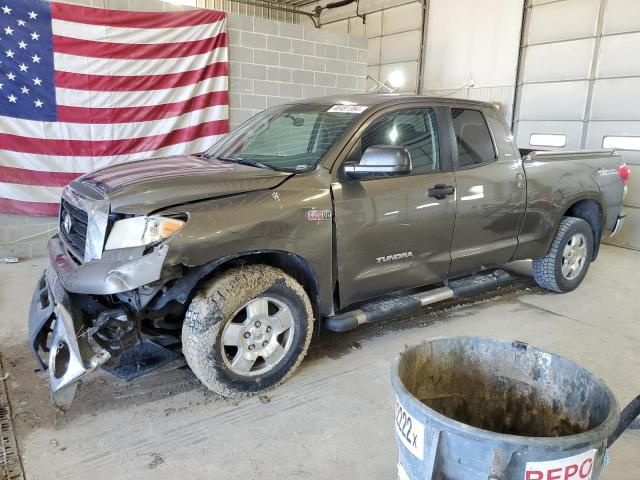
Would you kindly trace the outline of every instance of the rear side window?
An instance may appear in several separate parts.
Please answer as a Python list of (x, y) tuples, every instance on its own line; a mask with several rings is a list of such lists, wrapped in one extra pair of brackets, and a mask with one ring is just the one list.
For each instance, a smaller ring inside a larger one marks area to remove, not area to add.
[(481, 112), (476, 110), (454, 108), (451, 109), (458, 153), (458, 167), (463, 168), (493, 161), (497, 158), (493, 142), (486, 122)]
[(390, 146), (400, 146), (407, 149), (411, 157), (413, 174), (432, 173), (440, 170), (439, 142), (434, 109), (429, 108), (416, 108), (386, 113), (370, 125), (361, 137), (361, 155), (368, 147), (381, 145)]

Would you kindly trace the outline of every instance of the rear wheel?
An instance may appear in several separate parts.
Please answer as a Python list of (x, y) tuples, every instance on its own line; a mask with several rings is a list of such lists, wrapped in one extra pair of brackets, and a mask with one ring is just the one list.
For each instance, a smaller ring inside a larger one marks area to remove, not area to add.
[(592, 229), (586, 221), (575, 217), (564, 217), (559, 226), (549, 251), (545, 257), (533, 261), (533, 276), (540, 287), (560, 293), (572, 291), (582, 282), (588, 270), (594, 250)]
[(313, 326), (313, 315), (310, 301), (303, 288), (292, 278), (280, 270), (269, 266), (255, 265), (230, 270), (206, 283), (193, 300), (187, 312), (182, 331), (183, 351), (188, 364), (199, 379), (210, 389), (222, 395), (231, 397), (246, 396), (270, 389), (285, 381), (295, 370), (305, 355), (311, 339)]

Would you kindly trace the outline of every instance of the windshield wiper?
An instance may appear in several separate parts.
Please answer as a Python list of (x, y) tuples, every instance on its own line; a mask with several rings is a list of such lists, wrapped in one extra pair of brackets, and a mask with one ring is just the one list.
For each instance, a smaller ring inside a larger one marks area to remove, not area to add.
[(273, 169), (273, 167), (267, 165), (251, 159), (220, 156), (215, 158), (218, 160), (230, 162), (251, 166), (264, 169)]

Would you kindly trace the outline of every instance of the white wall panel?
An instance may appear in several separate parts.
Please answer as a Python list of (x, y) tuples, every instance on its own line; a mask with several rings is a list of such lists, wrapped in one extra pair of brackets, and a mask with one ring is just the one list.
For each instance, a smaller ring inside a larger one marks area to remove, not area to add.
[(609, 79), (597, 80), (594, 85), (591, 115), (591, 120), (640, 120), (640, 77), (629, 77), (631, 78)]
[(607, 0), (607, 6), (604, 19), (603, 32), (607, 34), (640, 30), (640, 6), (638, 0)]
[(429, 8), (428, 33), (424, 70), (426, 89), (433, 90), (459, 88), (473, 81), (476, 87), (514, 85), (518, 53), (523, 2), (516, 0), (457, 0), (454, 8), (449, 0), (431, 0)]
[(600, 0), (565, 0), (551, 3), (537, 5), (532, 9), (531, 14), (527, 44), (575, 39), (595, 35), (599, 10)]
[[(602, 38), (601, 49), (597, 75), (599, 77), (624, 76), (629, 76), (633, 75), (640, 76), (640, 33), (607, 36)], [(640, 17), (640, 1), (639, 1), (637, 17)]]
[(415, 61), (419, 57), (421, 37), (421, 30), (412, 30), (407, 32), (390, 35), (385, 35), (381, 37), (380, 63), (383, 64), (407, 61)]
[(583, 126), (582, 122), (575, 121), (573, 122), (556, 122), (544, 120), (545, 121), (520, 121), (516, 124), (514, 134), (517, 140), (517, 144), (521, 147), (526, 148), (539, 148), (530, 145), (530, 138), (532, 134), (561, 134), (566, 135), (566, 145), (562, 148), (556, 148), (559, 150), (576, 150), (580, 148), (580, 144)]
[[(598, 149), (602, 148), (604, 136), (640, 136), (640, 121), (598, 121), (592, 120), (588, 126), (586, 148), (593, 149)], [(627, 162), (640, 166), (640, 152), (624, 152)]]
[(545, 120), (549, 121), (558, 120), (566, 121), (571, 120), (581, 121), (583, 119), (586, 105), (587, 93), (589, 85), (589, 81), (577, 81), (571, 82), (528, 84), (524, 85), (521, 90), (519, 113), (519, 120)]
[(566, 80), (576, 80), (589, 78), (594, 50), (595, 38), (530, 46), (526, 48), (526, 61), (524, 65), (522, 81), (527, 82), (532, 82)]
[(401, 89), (401, 93), (415, 93), (417, 84), (417, 79), (418, 61), (412, 61), (410, 62), (406, 62), (382, 65), (380, 67), (380, 76), (378, 77), (381, 81), (386, 80), (391, 72), (395, 70), (399, 70), (405, 75), (405, 84)]
[(380, 65), (380, 57), (381, 37), (377, 37), (368, 39), (368, 51), (367, 62), (369, 66), (376, 65)]
[(410, 30), (420, 30), (422, 23), (422, 5), (419, 3), (412, 3), (396, 7), (384, 10), (383, 18), (382, 31), (383, 36), (389, 35)]

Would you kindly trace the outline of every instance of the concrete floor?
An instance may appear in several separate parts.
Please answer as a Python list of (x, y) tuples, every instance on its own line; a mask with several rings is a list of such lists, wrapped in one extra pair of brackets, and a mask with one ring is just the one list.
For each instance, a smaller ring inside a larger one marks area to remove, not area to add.
[[(389, 362), (406, 346), (431, 337), (462, 334), (521, 340), (575, 360), (605, 380), (623, 406), (640, 392), (640, 324), (638, 290), (640, 283), (640, 252), (605, 246), (582, 286), (572, 294), (558, 295), (540, 291), (527, 278), (514, 287), (478, 302), (452, 308), (427, 308), (419, 316), (367, 327), (345, 335), (321, 334), (301, 368), (286, 384), (265, 397), (232, 402), (210, 395), (180, 361), (126, 384), (101, 371), (84, 383), (71, 411), (63, 415), (48, 404), (48, 381), (34, 373), (35, 364), (25, 343), (28, 301), (44, 260), (31, 260), (15, 265), (0, 265), (0, 352), (5, 370), (17, 437), (27, 479), (143, 479), (150, 478), (263, 479), (312, 478), (388, 479), (396, 477), (396, 452), (393, 429), (393, 398), (389, 378)], [(640, 468), (640, 430), (626, 432), (610, 451), (611, 462), (601, 478), (608, 480), (638, 479)]]

